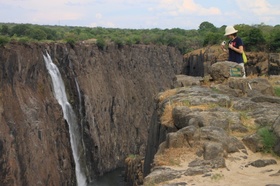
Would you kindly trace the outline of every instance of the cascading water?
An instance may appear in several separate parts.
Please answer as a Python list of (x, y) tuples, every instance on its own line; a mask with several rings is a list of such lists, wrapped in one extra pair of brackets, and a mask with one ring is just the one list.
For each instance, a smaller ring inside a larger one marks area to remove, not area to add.
[(72, 151), (75, 163), (75, 171), (76, 175), (77, 183), (78, 186), (86, 186), (87, 184), (87, 180), (85, 175), (81, 168), (81, 157), (83, 153), (83, 146), (80, 133), (79, 128), (77, 121), (77, 118), (67, 98), (64, 83), (61, 77), (59, 70), (55, 64), (53, 63), (51, 58), (47, 52), (47, 56), (43, 55), (46, 66), (47, 69), (50, 75), (52, 80), (53, 86), (54, 95), (58, 102), (61, 106), (63, 111), (64, 118), (67, 122), (69, 126), (70, 141), (71, 143)]

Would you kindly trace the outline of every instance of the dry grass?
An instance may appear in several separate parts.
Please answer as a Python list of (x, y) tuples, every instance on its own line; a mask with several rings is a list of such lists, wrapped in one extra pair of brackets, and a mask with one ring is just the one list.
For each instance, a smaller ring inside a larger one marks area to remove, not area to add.
[(88, 39), (83, 41), (85, 43), (89, 44), (96, 43), (97, 39), (93, 38), (92, 39)]
[(209, 103), (210, 104), (194, 105), (193, 106), (187, 101), (183, 101), (185, 102), (178, 102), (172, 103), (170, 102), (165, 106), (164, 111), (160, 119), (162, 125), (169, 127), (174, 127), (174, 123), (173, 119), (172, 114), (173, 109), (177, 106), (186, 106), (190, 108), (191, 109), (197, 109), (204, 110), (202, 111), (208, 110), (215, 107), (219, 107), (218, 106), (217, 104)]
[(157, 99), (158, 99), (159, 102), (161, 102), (167, 98), (171, 96), (176, 94), (177, 90), (178, 89), (170, 89), (168, 90), (167, 90), (163, 92), (161, 92)]
[(195, 109), (199, 109), (205, 111), (216, 107), (220, 107), (216, 104), (214, 103), (210, 103), (206, 104), (196, 105), (190, 106), (190, 109), (193, 109), (191, 110)]
[(268, 77), (268, 80), (274, 89), (275, 95), (279, 97), (280, 97), (280, 76), (272, 76)]
[(271, 86), (280, 86), (280, 75), (278, 76), (272, 76), (268, 77), (268, 81), (273, 85)]
[(181, 167), (182, 165), (182, 163), (184, 163), (187, 161), (193, 160), (193, 155), (195, 158), (195, 150), (194, 148), (190, 148), (184, 147), (182, 148), (169, 148), (164, 150), (164, 153), (160, 154), (157, 154), (154, 159), (154, 165), (157, 166), (174, 166)]
[(255, 119), (249, 116), (248, 116), (246, 112), (240, 112), (241, 116), (241, 121), (244, 126), (250, 131), (256, 131), (257, 129), (255, 123)]
[(175, 108), (177, 106), (186, 106), (186, 103), (181, 102), (177, 102), (173, 103), (169, 102), (170, 103), (166, 105), (164, 109), (164, 111), (160, 119), (162, 125), (164, 125), (168, 127), (174, 127), (174, 123), (172, 115), (173, 108)]

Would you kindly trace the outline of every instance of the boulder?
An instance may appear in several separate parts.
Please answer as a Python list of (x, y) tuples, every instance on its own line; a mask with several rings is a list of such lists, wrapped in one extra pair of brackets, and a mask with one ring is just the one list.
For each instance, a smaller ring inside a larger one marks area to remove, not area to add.
[(214, 158), (210, 160), (205, 160), (197, 159), (192, 161), (187, 165), (190, 167), (204, 167), (204, 169), (215, 168), (221, 168), (226, 167), (225, 160), (223, 157), (217, 157), (215, 158)]
[(257, 160), (253, 162), (252, 161), (249, 165), (256, 167), (263, 167), (274, 164), (277, 164), (276, 160), (272, 159), (260, 159), (258, 160)]
[(275, 146), (274, 145), (273, 151), (276, 155), (280, 156), (280, 139), (278, 139)]
[(230, 74), (231, 69), (238, 69), (241, 73), (241, 78), (244, 74), (244, 71), (242, 67), (236, 63), (227, 61), (223, 61), (225, 62), (219, 62), (212, 64), (209, 71), (210, 75), (214, 81), (219, 82), (223, 82), (229, 78), (230, 76), (231, 78), (231, 72)]
[(273, 130), (277, 137), (280, 138), (280, 114), (279, 117), (277, 117), (273, 125)]
[(185, 106), (177, 106), (173, 108), (172, 112), (172, 116), (175, 126), (179, 129), (183, 128), (189, 125), (188, 124), (190, 118), (186, 117), (188, 114), (192, 112), (191, 109)]
[(203, 149), (204, 149), (204, 153), (203, 155), (205, 160), (210, 160), (214, 159), (218, 157), (224, 157), (225, 155), (224, 148), (223, 150), (223, 145), (221, 143), (211, 142), (207, 142), (206, 144), (205, 142)]
[(260, 152), (263, 148), (263, 144), (262, 144), (260, 135), (259, 135), (256, 133), (253, 134), (245, 136), (242, 140), (243, 142), (246, 146), (247, 147), (253, 152)]
[(184, 171), (180, 171), (174, 170), (170, 168), (162, 167), (156, 167), (158, 168), (154, 168), (152, 172), (147, 176), (144, 179), (145, 186), (146, 185), (152, 185), (157, 184), (163, 182), (164, 182), (178, 178), (184, 173)]
[(198, 85), (202, 84), (200, 82), (202, 81), (202, 77), (196, 77), (184, 75), (176, 75), (176, 78), (175, 87), (180, 87), (189, 86)]

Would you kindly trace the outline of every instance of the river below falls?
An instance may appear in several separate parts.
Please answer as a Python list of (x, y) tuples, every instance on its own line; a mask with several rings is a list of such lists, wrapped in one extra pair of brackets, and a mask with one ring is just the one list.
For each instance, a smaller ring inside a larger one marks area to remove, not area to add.
[(91, 183), (87, 186), (125, 186), (125, 183), (123, 174), (124, 168), (119, 168), (107, 173), (106, 173), (102, 176), (98, 177)]

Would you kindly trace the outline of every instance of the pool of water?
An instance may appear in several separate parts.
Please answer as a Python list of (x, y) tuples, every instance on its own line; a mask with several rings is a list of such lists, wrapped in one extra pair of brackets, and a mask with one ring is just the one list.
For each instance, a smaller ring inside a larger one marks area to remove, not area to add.
[(115, 170), (107, 173), (102, 176), (98, 177), (91, 183), (87, 186), (123, 186), (127, 185), (125, 183), (123, 174), (124, 168), (119, 168)]

